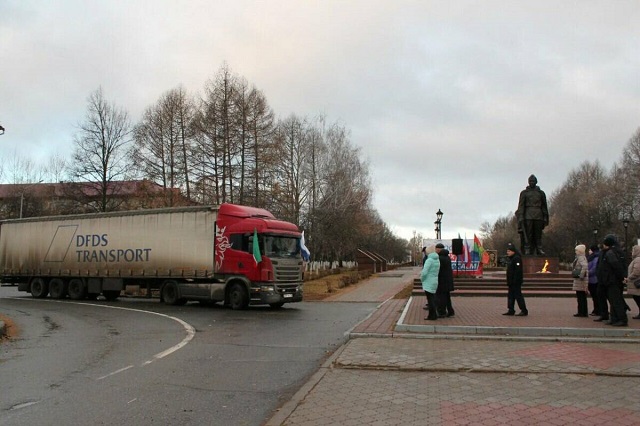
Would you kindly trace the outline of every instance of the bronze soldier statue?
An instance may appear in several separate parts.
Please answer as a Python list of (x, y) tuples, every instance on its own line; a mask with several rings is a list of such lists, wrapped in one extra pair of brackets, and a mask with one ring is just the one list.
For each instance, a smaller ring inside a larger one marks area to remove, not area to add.
[(542, 249), (542, 232), (544, 228), (549, 222), (549, 217), (546, 196), (544, 192), (537, 185), (537, 179), (535, 175), (531, 175), (528, 180), (529, 186), (520, 192), (518, 207), (516, 214), (518, 225), (518, 231), (521, 237), (521, 244), (525, 255), (545, 255)]

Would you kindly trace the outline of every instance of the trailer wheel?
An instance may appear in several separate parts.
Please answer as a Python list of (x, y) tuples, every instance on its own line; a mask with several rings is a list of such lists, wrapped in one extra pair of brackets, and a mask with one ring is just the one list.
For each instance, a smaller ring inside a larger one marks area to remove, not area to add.
[(32, 297), (37, 298), (44, 298), (49, 294), (47, 283), (41, 278), (34, 278), (31, 282), (30, 286), (30, 290)]
[(162, 288), (162, 298), (165, 304), (172, 305), (177, 305), (184, 304), (179, 297), (178, 286), (176, 282), (171, 280), (165, 282), (164, 286)]
[(237, 283), (231, 286), (228, 297), (229, 302), (229, 306), (234, 310), (239, 310), (246, 309), (249, 302), (247, 293), (244, 287), (241, 284)]
[(107, 301), (115, 301), (120, 295), (120, 291), (118, 290), (104, 290), (103, 293), (103, 295)]
[(87, 296), (87, 288), (82, 279), (77, 278), (69, 280), (68, 291), (69, 297), (74, 300), (84, 300)]
[(49, 283), (50, 297), (57, 299), (64, 299), (67, 294), (67, 283), (62, 279), (56, 278), (52, 278)]

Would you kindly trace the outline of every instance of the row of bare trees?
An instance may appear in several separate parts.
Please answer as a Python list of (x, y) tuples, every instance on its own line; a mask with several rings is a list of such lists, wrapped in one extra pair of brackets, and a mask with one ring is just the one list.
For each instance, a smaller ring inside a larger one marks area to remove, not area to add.
[(351, 143), (349, 132), (344, 125), (328, 122), (325, 116), (309, 118), (292, 114), (285, 118), (277, 118), (263, 93), (224, 65), (205, 85), (201, 95), (190, 95), (182, 86), (169, 90), (145, 110), (139, 122), (134, 124), (125, 109), (108, 102), (101, 87), (89, 96), (86, 116), (77, 130), (72, 160), (68, 162), (66, 180), (89, 183), (100, 196), (90, 201), (96, 211), (118, 210), (119, 197), (112, 182), (135, 179), (147, 179), (167, 189), (179, 187), (179, 192), (167, 191), (166, 207), (188, 203), (217, 204), (227, 202), (267, 208), (280, 218), (300, 225), (305, 231), (306, 241), (315, 260), (339, 261), (353, 259), (357, 247), (373, 251), (399, 262), (406, 258), (407, 242), (393, 235), (371, 205), (372, 190), (368, 166), (359, 149)]
[[(566, 180), (561, 187), (554, 191), (549, 198), (550, 223), (544, 232), (545, 251), (550, 255), (555, 255), (566, 261), (573, 260), (574, 248), (579, 242), (588, 246), (601, 242), (606, 234), (615, 234), (619, 239), (623, 248), (630, 250), (640, 236), (640, 137), (640, 127), (624, 147), (621, 158), (610, 170), (606, 170), (598, 161), (586, 161), (575, 169), (570, 171)], [(511, 213), (504, 217), (500, 217), (494, 224), (484, 223), (481, 228), (485, 247), (503, 251), (508, 242), (519, 241), (515, 216)]]

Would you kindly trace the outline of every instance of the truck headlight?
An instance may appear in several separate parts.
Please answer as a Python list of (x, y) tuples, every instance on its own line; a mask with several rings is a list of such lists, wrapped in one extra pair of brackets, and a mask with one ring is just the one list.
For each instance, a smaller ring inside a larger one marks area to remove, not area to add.
[(260, 289), (261, 292), (273, 292), (275, 290), (273, 286), (261, 286)]

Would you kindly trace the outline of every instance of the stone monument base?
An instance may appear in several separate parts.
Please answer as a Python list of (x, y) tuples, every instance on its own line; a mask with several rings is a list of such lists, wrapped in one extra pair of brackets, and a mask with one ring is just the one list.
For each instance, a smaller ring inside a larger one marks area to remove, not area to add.
[(544, 272), (552, 274), (559, 274), (559, 260), (557, 257), (543, 256), (531, 256), (525, 255), (522, 256), (523, 262), (523, 270), (524, 274), (534, 274), (538, 273), (543, 274)]

